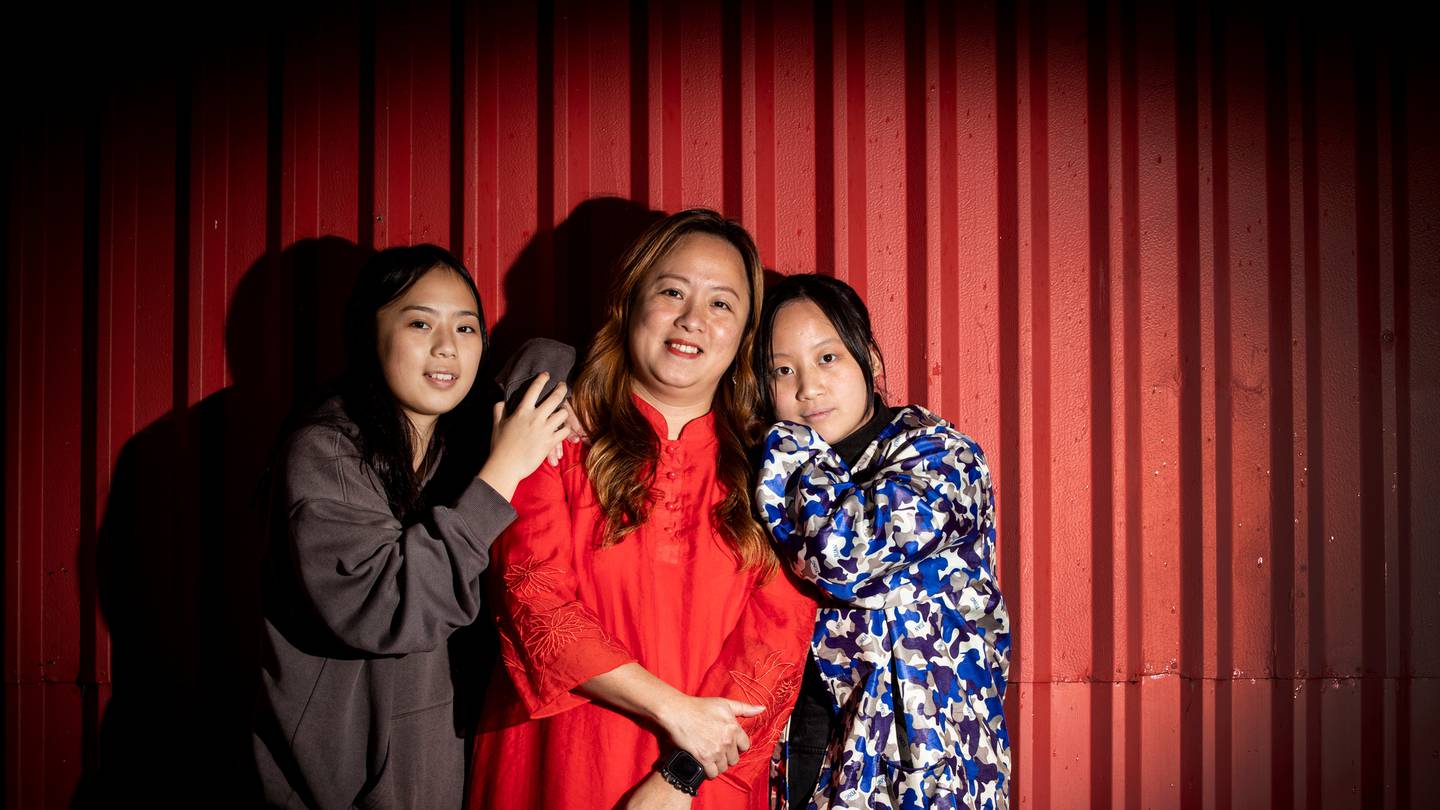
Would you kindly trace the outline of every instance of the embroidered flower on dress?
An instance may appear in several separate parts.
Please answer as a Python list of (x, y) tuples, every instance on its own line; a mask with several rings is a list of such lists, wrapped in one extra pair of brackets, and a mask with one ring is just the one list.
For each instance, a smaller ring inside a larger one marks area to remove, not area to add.
[(504, 575), (504, 582), (507, 589), (517, 596), (527, 596), (537, 591), (552, 590), (555, 586), (556, 578), (564, 572), (531, 555), (523, 561), (509, 566)]
[(794, 671), (794, 664), (784, 660), (784, 651), (773, 651), (763, 660), (752, 662), (751, 673), (747, 673), (730, 670), (729, 674), (749, 703), (766, 707), (765, 712), (750, 721), (753, 725), (752, 734), (752, 749), (763, 750), (779, 732), (786, 719), (798, 689), (799, 677)]
[(509, 644), (502, 647), (501, 658), (502, 662), (507, 669), (512, 672), (523, 672), (525, 668), (519, 657), (509, 648)]
[(537, 661), (543, 661), (553, 656), (565, 646), (577, 640), (586, 624), (577, 613), (574, 605), (567, 604), (549, 611), (530, 614), (526, 623), (526, 633), (528, 645)]

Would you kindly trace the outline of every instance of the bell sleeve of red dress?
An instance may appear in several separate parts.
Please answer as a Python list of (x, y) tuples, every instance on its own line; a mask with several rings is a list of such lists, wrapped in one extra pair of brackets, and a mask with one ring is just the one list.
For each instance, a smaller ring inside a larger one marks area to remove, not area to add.
[[(519, 485), (511, 501), (519, 517), (492, 547), (491, 586), (499, 630), (502, 660), (531, 719), (550, 716), (587, 702), (571, 690), (585, 681), (636, 659), (604, 630), (594, 612), (578, 600), (574, 563), (574, 541), (568, 498), (559, 470), (544, 462)], [(576, 464), (575, 451), (568, 444), (562, 465)]]
[(737, 719), (751, 740), (750, 748), (717, 779), (746, 792), (768, 772), (772, 749), (793, 709), (816, 621), (817, 602), (799, 590), (792, 579), (779, 570), (766, 582), (756, 586), (715, 663), (709, 669), (696, 695), (708, 697), (719, 696), (766, 707), (759, 716)]

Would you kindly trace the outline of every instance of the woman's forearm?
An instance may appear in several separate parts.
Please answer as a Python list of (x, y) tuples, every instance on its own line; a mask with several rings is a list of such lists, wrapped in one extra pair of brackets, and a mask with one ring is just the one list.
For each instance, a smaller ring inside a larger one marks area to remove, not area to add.
[(700, 762), (708, 777), (714, 778), (736, 763), (750, 745), (750, 740), (736, 718), (757, 716), (766, 708), (719, 697), (694, 697), (679, 691), (634, 662), (630, 662), (583, 682), (573, 690), (584, 696), (651, 721), (660, 728), (672, 744), (688, 752)]
[(623, 711), (646, 718), (663, 726), (669, 708), (686, 695), (651, 673), (638, 663), (630, 662), (581, 683), (574, 691), (584, 696)]

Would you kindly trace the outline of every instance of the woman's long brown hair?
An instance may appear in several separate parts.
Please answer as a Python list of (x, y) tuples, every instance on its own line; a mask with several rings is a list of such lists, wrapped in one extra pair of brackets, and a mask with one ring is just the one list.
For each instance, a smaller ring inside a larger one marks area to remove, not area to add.
[(718, 445), (717, 475), (726, 492), (712, 517), (716, 526), (744, 568), (757, 568), (765, 577), (775, 570), (777, 561), (766, 534), (753, 515), (751, 487), (752, 473), (746, 449), (758, 435), (759, 382), (749, 360), (753, 351), (763, 296), (763, 269), (753, 240), (743, 227), (708, 209), (687, 209), (652, 224), (622, 258), (609, 297), (607, 321), (593, 341), (587, 360), (575, 385), (573, 404), (592, 441), (585, 465), (606, 522), (601, 544), (613, 545), (638, 528), (649, 516), (661, 443), (632, 399), (632, 372), (628, 338), (640, 288), (654, 266), (686, 235), (699, 233), (717, 236), (734, 246), (743, 259), (750, 295), (748, 314), (735, 358), (719, 382), (712, 405)]

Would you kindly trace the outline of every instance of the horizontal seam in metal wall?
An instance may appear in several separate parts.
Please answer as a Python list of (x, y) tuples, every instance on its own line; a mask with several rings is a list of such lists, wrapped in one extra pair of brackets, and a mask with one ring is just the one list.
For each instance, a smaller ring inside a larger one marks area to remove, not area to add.
[[(1241, 675), (1223, 678), (1210, 676), (1193, 676), (1174, 673), (1146, 674), (1132, 679), (1107, 679), (1059, 677), (1045, 680), (1009, 680), (1006, 685), (1066, 684), (1136, 684), (1141, 682), (1173, 678), (1189, 681), (1227, 682), (1266, 681), (1294, 682), (1299, 681), (1351, 681), (1355, 682), (1372, 681), (1419, 682), (1440, 681), (1440, 674), (1430, 675), (1415, 674), (1409, 675), (1309, 675), (1289, 677)], [(3, 686), (69, 685), (81, 687), (112, 686), (114, 681), (106, 680), (85, 681), (48, 679), (33, 680), (4, 680)]]
[(1007, 687), (1019, 684), (1033, 685), (1038, 684), (1137, 684), (1141, 682), (1175, 678), (1187, 681), (1227, 682), (1268, 681), (1286, 682), (1309, 681), (1322, 682), (1345, 681), (1361, 682), (1368, 681), (1390, 681), (1410, 683), (1428, 681), (1440, 681), (1440, 675), (1357, 675), (1353, 676), (1335, 675), (1309, 675), (1289, 677), (1240, 675), (1231, 677), (1193, 676), (1174, 673), (1145, 674), (1133, 679), (1056, 678), (1045, 680), (1013, 680), (1008, 682)]

